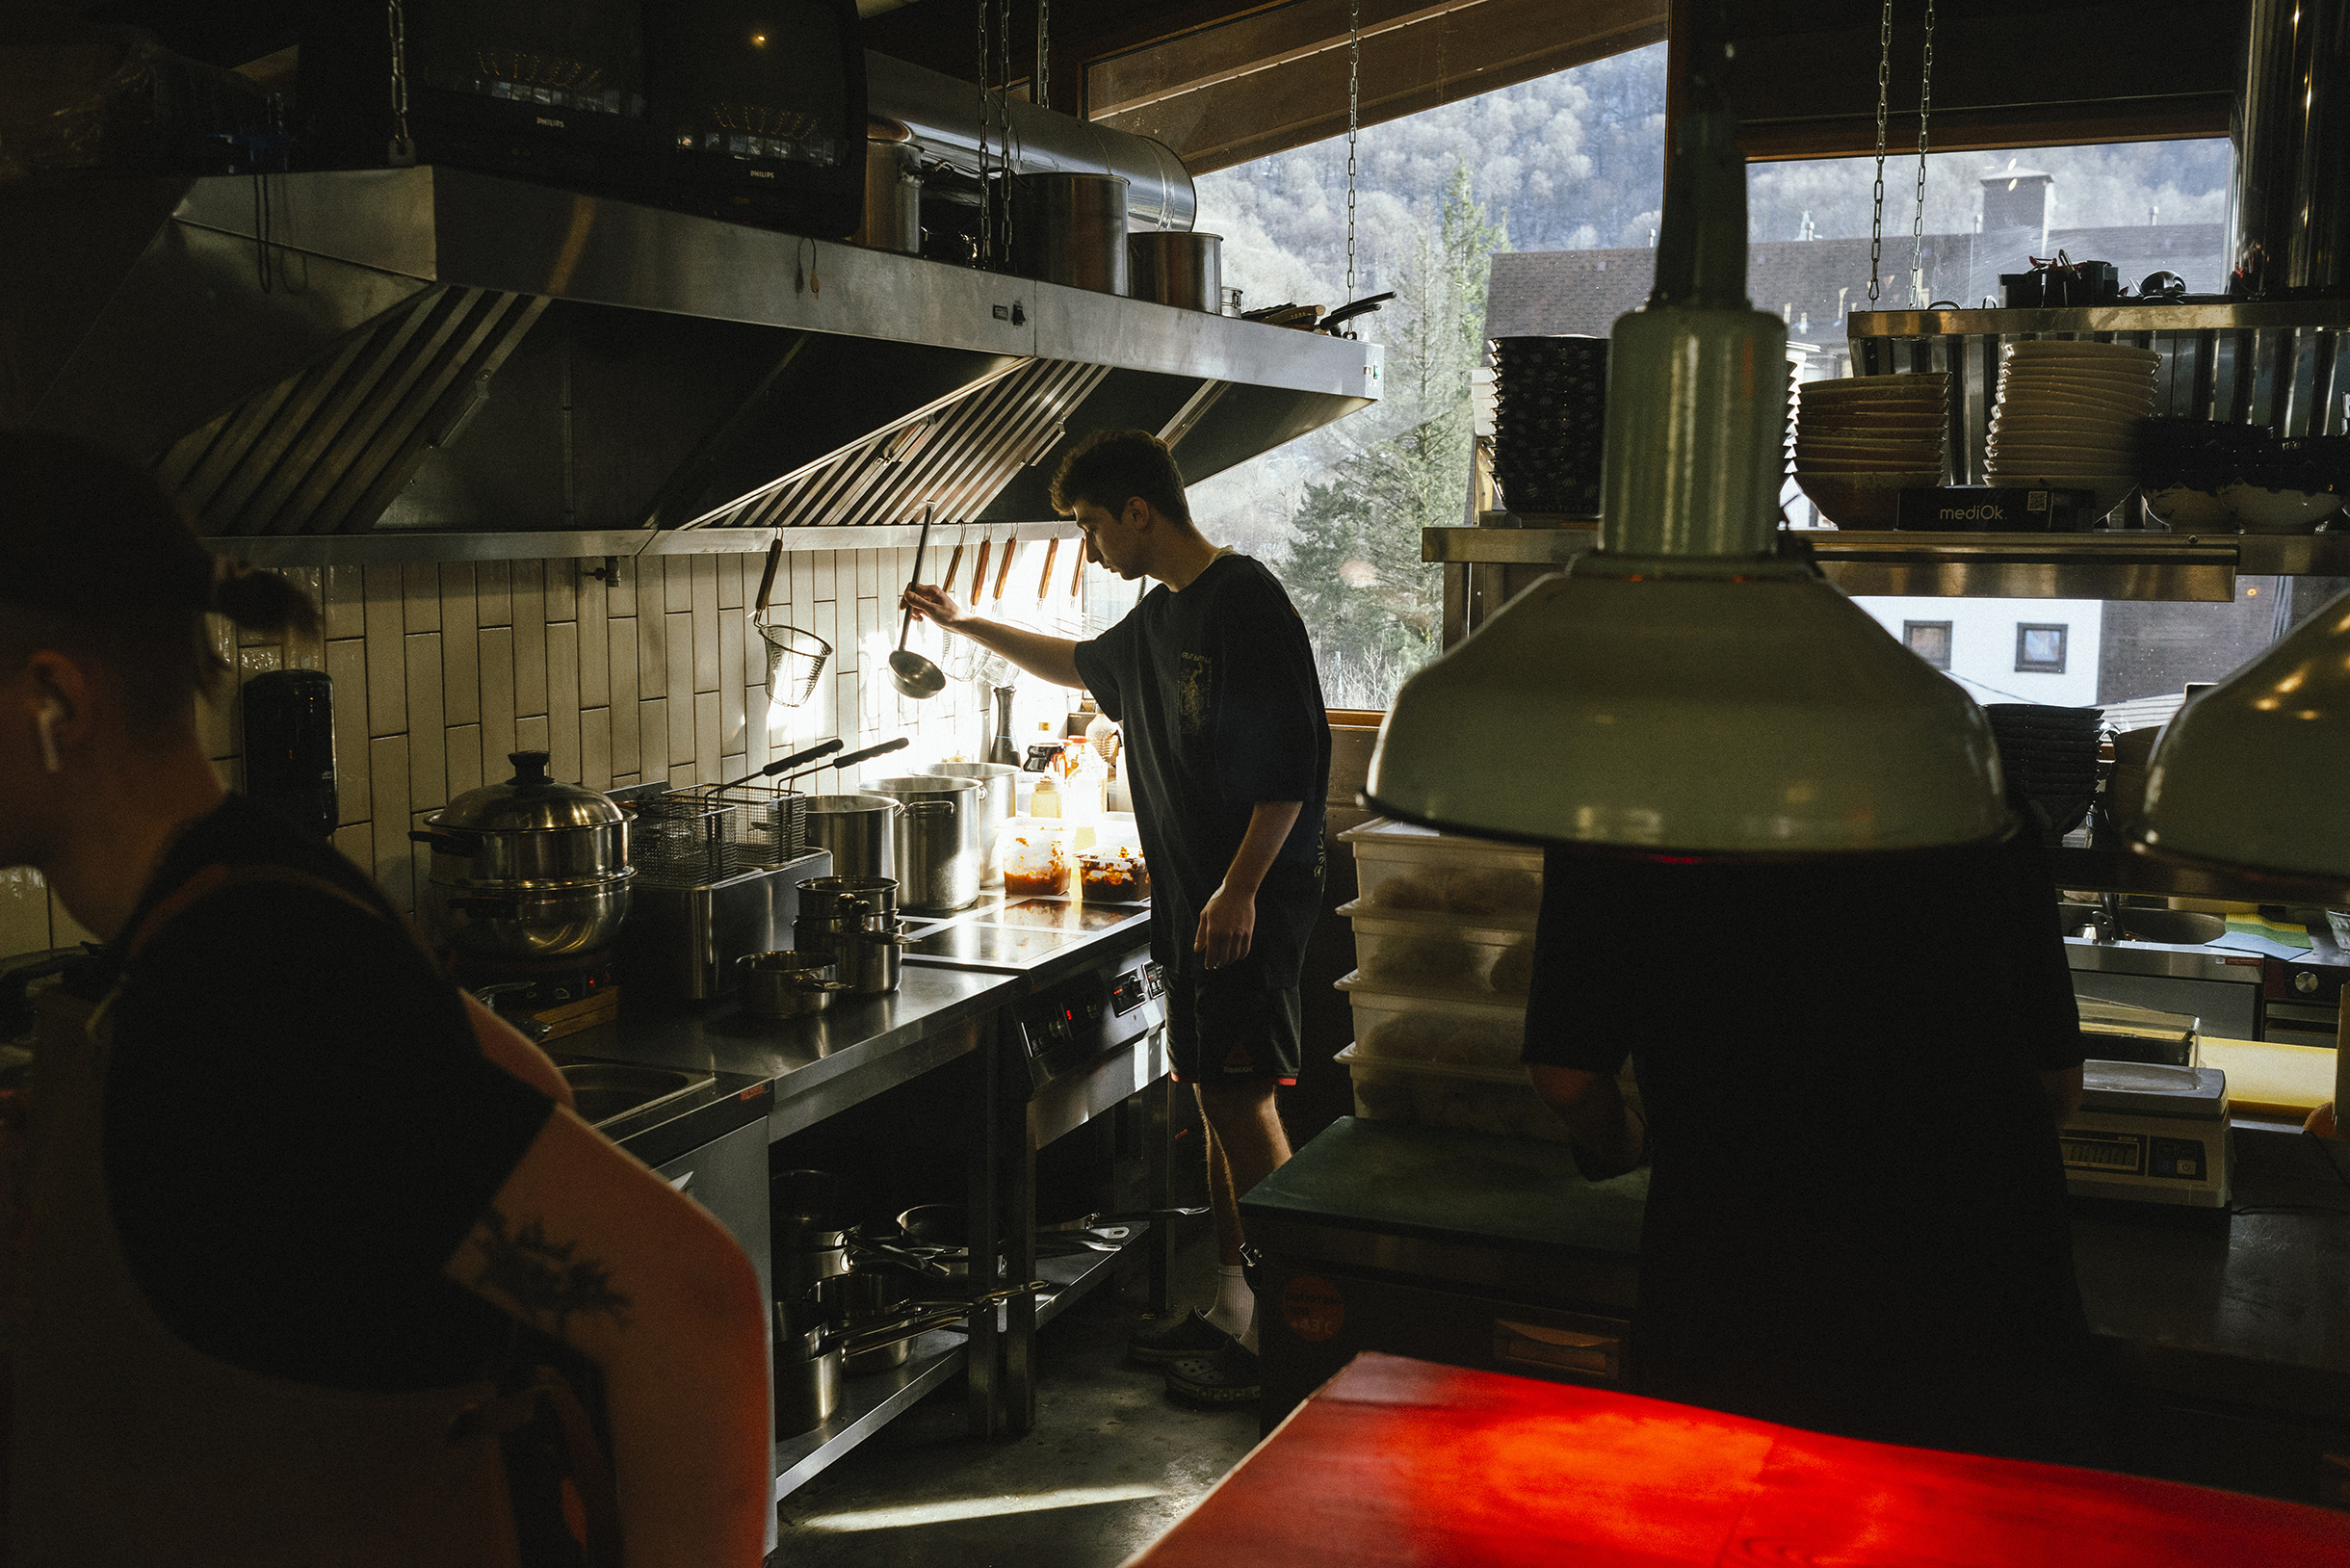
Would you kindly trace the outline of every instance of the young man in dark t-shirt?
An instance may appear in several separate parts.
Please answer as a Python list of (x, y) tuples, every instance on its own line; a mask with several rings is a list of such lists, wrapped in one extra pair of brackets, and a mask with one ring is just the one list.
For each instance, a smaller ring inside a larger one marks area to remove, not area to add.
[(1223, 1271), (1216, 1309), (1157, 1324), (1135, 1339), (1136, 1359), (1166, 1366), (1170, 1393), (1201, 1404), (1253, 1402), (1258, 1391), (1254, 1301), (1243, 1278), (1237, 1199), (1291, 1155), (1273, 1102), (1274, 1086), (1295, 1083), (1300, 1056), (1299, 973), (1320, 899), (1330, 735), (1306, 628), (1278, 583), (1261, 563), (1210, 543), (1192, 524), (1172, 453), (1145, 431), (1097, 432), (1070, 453), (1053, 485), (1053, 502), (1083, 528), (1088, 557), (1124, 578), (1157, 581), (1134, 612), (1095, 640), (1079, 642), (976, 617), (936, 588), (916, 585), (906, 595), (915, 611), (1061, 686), (1084, 686), (1121, 729), (1126, 769), (1153, 886), (1153, 955), (1168, 973), (1171, 1053), (1179, 1080), (1193, 1085), (1203, 1111)]

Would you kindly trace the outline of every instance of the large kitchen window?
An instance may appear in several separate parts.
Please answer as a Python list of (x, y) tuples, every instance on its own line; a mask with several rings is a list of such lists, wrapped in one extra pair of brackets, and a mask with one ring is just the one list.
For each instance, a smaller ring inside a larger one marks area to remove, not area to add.
[[(1283, 581), (1312, 631), (1330, 705), (1375, 710), (1441, 646), (1442, 573), (1420, 560), (1421, 530), (1475, 520), (1473, 443), (1493, 437), (1496, 396), (1485, 342), (1496, 335), (1604, 334), (1649, 291), (1661, 205), (1664, 46), (1652, 46), (1365, 129), (1359, 143), (1353, 296), (1397, 295), (1357, 329), (1387, 349), (1381, 404), (1191, 486), (1192, 506), (1208, 536), (1261, 558)], [(2032, 253), (2111, 261), (2128, 284), (2169, 271), (2199, 292), (2220, 284), (2230, 145), (2215, 140), (1931, 154), (1919, 262), (1929, 298), (1979, 304)], [(2081, 704), (2175, 693), (2181, 668), (2233, 667), (2243, 639), (2193, 606), (2121, 606), (2111, 620), (2091, 603), (1878, 600), (1870, 612), (1981, 700)], [(1757, 306), (1784, 318), (1804, 379), (1845, 372), (1845, 313), (1867, 305), (1873, 158), (1756, 164), (1749, 169), (1750, 292)], [(1343, 137), (1198, 177), (1198, 227), (1223, 235), (1223, 282), (1242, 291), (1245, 310), (1291, 302), (1340, 305), (1347, 297), (1346, 144)], [(1907, 305), (1914, 157), (1888, 159), (1880, 307)], [(2024, 620), (2068, 627), (2060, 663), (2019, 659), (2014, 628)], [(1787, 513), (1799, 527), (1816, 520), (1790, 481)], [(1099, 613), (1111, 619), (1125, 605), (1112, 590)]]
[(2019, 623), (2016, 630), (2015, 670), (2020, 673), (2065, 673), (2068, 628), (2065, 624)]
[[(1642, 274), (1661, 206), (1665, 46), (1658, 44), (1363, 129), (1359, 140), (1354, 297), (1394, 291), (1397, 299), (1357, 324), (1362, 336), (1386, 346), (1382, 403), (1192, 486), (1192, 510), (1208, 536), (1259, 557), (1280, 577), (1313, 634), (1327, 701), (1335, 708), (1385, 708), (1401, 681), (1441, 649), (1442, 573), (1421, 560), (1421, 530), (1474, 521), (1473, 441), (1491, 429), (1492, 377), (1485, 364), (1492, 258), (1514, 251), (1613, 253), (1608, 248), (1639, 248)], [(1343, 137), (1198, 177), (1198, 228), (1223, 235), (1223, 283), (1242, 290), (1244, 310), (1293, 302), (1338, 306), (1347, 297), (1346, 144)], [(1606, 297), (1606, 321), (1625, 309)]]
[[(2110, 601), (1861, 596), (1854, 601), (1913, 651), (1946, 672), (1980, 702), (2023, 702), (2102, 708), (2110, 726), (2123, 730), (2160, 724), (2178, 709), (2189, 685), (2221, 681), (2343, 590), (2350, 579), (2239, 577), (2232, 602)], [(1946, 637), (1946, 659), (1937, 657)]]

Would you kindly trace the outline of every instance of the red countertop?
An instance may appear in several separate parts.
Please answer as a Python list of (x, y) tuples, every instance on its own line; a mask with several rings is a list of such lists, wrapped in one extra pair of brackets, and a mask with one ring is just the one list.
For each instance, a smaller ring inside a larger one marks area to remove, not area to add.
[(1366, 1353), (1311, 1398), (1162, 1539), (1133, 1559), (1128, 1568), (1232, 1568), (1232, 1564), (1529, 1568), (1655, 1568), (1739, 1564), (1787, 1568), (2133, 1568), (2350, 1564), (2350, 1515), (2227, 1492), (2090, 1471), (1908, 1449), (1841, 1438), (1636, 1397)]

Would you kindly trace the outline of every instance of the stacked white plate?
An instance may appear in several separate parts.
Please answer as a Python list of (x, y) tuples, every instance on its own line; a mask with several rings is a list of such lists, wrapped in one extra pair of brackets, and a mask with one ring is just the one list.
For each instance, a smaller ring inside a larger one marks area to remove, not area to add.
[(1986, 452), (1986, 477), (1993, 485), (2087, 489), (2095, 492), (2093, 514), (2100, 517), (2120, 503), (2135, 485), (2133, 443), (2136, 423), (2151, 414), (2157, 390), (2158, 353), (2123, 345), (2082, 341), (2025, 340), (2006, 346)]
[(1793, 473), (1806, 493), (1828, 518), (1841, 528), (1889, 528), (1893, 525), (1901, 490), (1940, 485), (1945, 481), (1949, 377), (1944, 373), (1916, 373), (1810, 381), (1798, 386)]

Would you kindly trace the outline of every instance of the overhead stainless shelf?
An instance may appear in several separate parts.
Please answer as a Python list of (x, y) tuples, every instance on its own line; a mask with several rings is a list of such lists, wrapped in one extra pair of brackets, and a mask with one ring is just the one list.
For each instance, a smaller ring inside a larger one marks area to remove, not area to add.
[[(1848, 594), (2226, 602), (2234, 599), (2237, 575), (2350, 576), (2350, 533), (2297, 536), (2122, 532), (2051, 535), (1800, 530), (1782, 536), (1806, 542), (1826, 575)], [(1488, 513), (1500, 526), (1423, 529), (1423, 562), (1497, 565), (1561, 565), (1597, 544), (1596, 525), (1582, 518), (1553, 525), (1540, 514)]]
[(1951, 376), (1949, 453), (1954, 483), (1985, 483), (1989, 421), (1996, 408), (2003, 347), (2011, 341), (2039, 338), (2085, 339), (2125, 344), (2159, 353), (2154, 414), (2270, 427), (2282, 437), (2342, 433), (2346, 428), (2339, 349), (2342, 329), (2350, 325), (2350, 300), (2110, 304), (2073, 308), (1853, 312), (1846, 321), (1854, 375), (1944, 371)]
[(2350, 327), (2350, 300), (2322, 301), (2230, 301), (2179, 303), (2111, 303), (2086, 307), (2010, 309), (1940, 309), (1897, 311), (1853, 311), (1848, 318), (1848, 334), (1851, 338), (1968, 335), (2113, 334)]
[(2055, 884), (2060, 888), (2277, 904), (2343, 907), (2350, 891), (2340, 879), (2266, 873), (2188, 860), (2155, 853), (2105, 849), (2058, 848), (2049, 850)]

